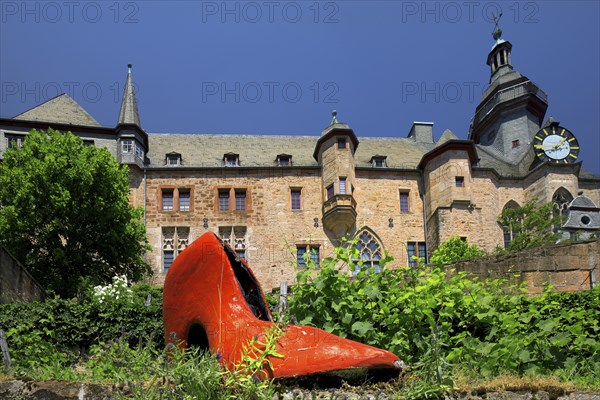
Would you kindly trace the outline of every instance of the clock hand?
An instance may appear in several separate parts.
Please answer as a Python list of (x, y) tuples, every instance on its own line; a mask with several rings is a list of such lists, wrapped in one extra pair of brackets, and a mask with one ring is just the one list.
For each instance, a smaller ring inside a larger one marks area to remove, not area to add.
[(562, 140), (555, 145), (554, 144), (553, 149), (557, 149), (561, 147), (562, 145), (566, 140), (566, 138), (563, 138)]

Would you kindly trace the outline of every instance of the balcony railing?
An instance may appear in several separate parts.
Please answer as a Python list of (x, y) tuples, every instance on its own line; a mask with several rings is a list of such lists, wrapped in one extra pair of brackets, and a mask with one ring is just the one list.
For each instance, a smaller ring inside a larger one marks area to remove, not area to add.
[(539, 98), (542, 102), (548, 103), (547, 95), (544, 91), (540, 89), (531, 81), (526, 81), (499, 91), (483, 105), (471, 120), (471, 127), (474, 124), (479, 122), (483, 119), (499, 104), (506, 101), (518, 98), (525, 95), (532, 94)]

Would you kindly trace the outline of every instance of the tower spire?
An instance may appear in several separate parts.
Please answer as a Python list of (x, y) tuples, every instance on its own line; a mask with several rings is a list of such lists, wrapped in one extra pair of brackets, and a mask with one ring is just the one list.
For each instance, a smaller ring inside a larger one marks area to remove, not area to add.
[(118, 124), (134, 124), (141, 128), (141, 125), (135, 93), (131, 70), (132, 68), (132, 64), (128, 64), (128, 72), (123, 95), (120, 112), (118, 120)]
[[(495, 24), (495, 28), (492, 34), (492, 36), (495, 42), (487, 58), (487, 63), (491, 69), (491, 74), (492, 80), (497, 71), (501, 71), (506, 72), (512, 69), (511, 60), (511, 54), (512, 44), (509, 42), (501, 38), (502, 34), (499, 24), (502, 14), (501, 12), (498, 16), (494, 15), (493, 20)], [(503, 67), (509, 67), (507, 68), (501, 68)]]

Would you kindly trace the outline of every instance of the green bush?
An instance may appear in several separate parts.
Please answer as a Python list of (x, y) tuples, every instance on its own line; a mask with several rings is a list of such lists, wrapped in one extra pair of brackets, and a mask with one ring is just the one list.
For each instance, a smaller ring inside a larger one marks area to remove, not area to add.
[(404, 267), (396, 270), (385, 269), (379, 274), (363, 268), (356, 278), (338, 270), (341, 264), (347, 264), (350, 270), (354, 269), (352, 247), (337, 250), (335, 258), (322, 261), (320, 271), (314, 277), (303, 271), (297, 280), (308, 282), (294, 287), (289, 300), (290, 313), (295, 315), (299, 323), (317, 326), (335, 334), (392, 351), (417, 369), (418, 373), (441, 387), (449, 385), (447, 378), (455, 368), (471, 371), (478, 376), (489, 377), (504, 373), (515, 374), (554, 374), (564, 379), (591, 383), (600, 381), (600, 288), (585, 292), (559, 293), (548, 290), (539, 296), (527, 296), (521, 287), (511, 286), (500, 280), (482, 282), (443, 267), (442, 262), (431, 266)]
[(146, 285), (139, 285), (131, 288), (132, 294), (127, 300), (99, 302), (91, 293), (78, 300), (66, 300), (56, 297), (43, 302), (23, 303), (0, 305), (0, 329), (5, 330), (14, 368), (18, 371), (28, 371), (51, 364), (56, 366), (72, 364), (89, 353), (91, 347), (100, 343), (109, 343), (124, 338), (132, 348), (138, 345), (141, 340), (150, 340), (156, 349), (164, 347), (162, 312), (162, 288)]

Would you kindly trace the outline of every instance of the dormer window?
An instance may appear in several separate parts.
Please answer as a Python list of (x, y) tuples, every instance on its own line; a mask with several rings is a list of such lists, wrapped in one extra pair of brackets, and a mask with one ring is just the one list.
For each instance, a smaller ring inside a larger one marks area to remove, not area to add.
[(239, 155), (237, 154), (232, 153), (228, 153), (226, 154), (225, 154), (223, 159), (224, 163), (224, 166), (229, 167), (235, 167), (239, 166)]
[(278, 167), (279, 166), (291, 166), (292, 164), (292, 157), (291, 155), (283, 154), (279, 154), (276, 159)]
[(133, 140), (126, 139), (128, 140), (123, 140), (121, 141), (122, 149), (122, 153), (125, 154), (132, 154), (133, 152), (134, 144)]
[(144, 151), (142, 147), (139, 143), (136, 142), (135, 145), (135, 151), (136, 157), (142, 160), (144, 159)]
[(377, 156), (373, 156), (370, 161), (373, 167), (376, 168), (383, 168), (387, 167), (386, 156), (375, 155)]
[(181, 160), (181, 153), (172, 152), (167, 154), (166, 155), (166, 165), (169, 166), (178, 166), (182, 164)]

